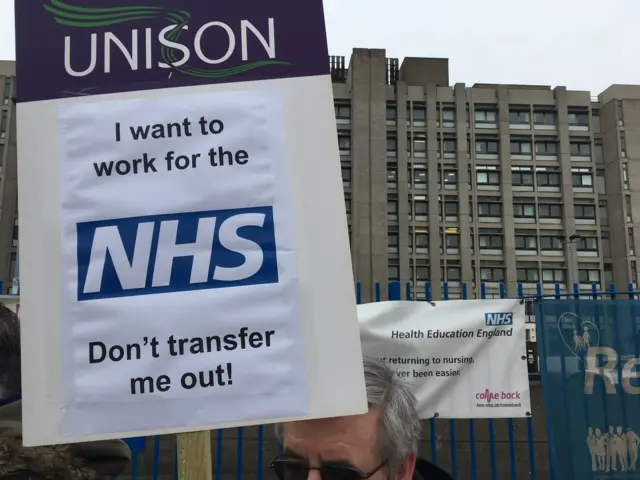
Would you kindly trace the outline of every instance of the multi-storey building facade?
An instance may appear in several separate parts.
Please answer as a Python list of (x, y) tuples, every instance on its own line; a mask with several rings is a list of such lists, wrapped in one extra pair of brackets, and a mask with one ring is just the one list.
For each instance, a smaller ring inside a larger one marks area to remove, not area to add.
[(18, 234), (17, 201), (17, 163), (15, 117), (15, 105), (13, 99), (15, 95), (15, 62), (9, 61), (0, 61), (0, 85), (3, 90), (0, 107), (0, 279), (2, 283), (0, 294), (10, 293), (14, 278), (17, 276)]
[(640, 86), (612, 86), (594, 99), (589, 92), (568, 90), (564, 87), (482, 84), (449, 86), (447, 59), (406, 58), (399, 68), (397, 60), (387, 58), (384, 50), (355, 49), (347, 68), (342, 57), (331, 57), (335, 105), (346, 206), (350, 230), (354, 272), (366, 300), (372, 296), (375, 282), (388, 280), (411, 281), (419, 299), (428, 281), (432, 298), (441, 298), (443, 283), (447, 282), (449, 298), (460, 298), (463, 282), (468, 285), (468, 296), (476, 295), (483, 282), (488, 296), (497, 295), (502, 282), (508, 295), (515, 295), (518, 282), (526, 292), (534, 293), (538, 282), (551, 294), (557, 282), (564, 289), (575, 282), (581, 290), (607, 288), (612, 281), (620, 288), (637, 281), (637, 247), (640, 237), (640, 194)]
[[(442, 298), (443, 282), (447, 282), (449, 298), (459, 297), (466, 282), (469, 296), (478, 296), (480, 283), (485, 283), (487, 296), (497, 295), (501, 282), (509, 295), (515, 294), (519, 282), (526, 292), (534, 293), (537, 282), (550, 294), (557, 282), (564, 289), (576, 281), (582, 290), (607, 288), (612, 281), (620, 288), (637, 281), (640, 239), (640, 86), (613, 85), (595, 98), (589, 92), (568, 90), (564, 87), (483, 84), (450, 86), (447, 59), (406, 58), (400, 67), (397, 60), (387, 58), (384, 50), (355, 49), (347, 67), (343, 57), (331, 57), (336, 119), (355, 276), (361, 283), (364, 300), (371, 299), (376, 281), (385, 286), (385, 280), (412, 281), (417, 298), (424, 297), (424, 283), (428, 282), (432, 298)], [(4, 87), (0, 116), (0, 277), (3, 293), (8, 293), (17, 271), (17, 173), (15, 131), (15, 63), (0, 61), (0, 81)]]

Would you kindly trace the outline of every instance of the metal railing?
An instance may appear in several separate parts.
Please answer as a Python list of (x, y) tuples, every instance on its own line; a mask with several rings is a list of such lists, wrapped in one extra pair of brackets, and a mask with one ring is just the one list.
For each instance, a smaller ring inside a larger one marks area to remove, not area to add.
[[(447, 470), (456, 478), (476, 480), (482, 478), (515, 480), (520, 479), (555, 478), (549, 460), (545, 414), (539, 377), (530, 375), (532, 411), (530, 417), (523, 419), (454, 420), (448, 419), (432, 419), (425, 421), (424, 438), (420, 445), (419, 455)], [(243, 479), (260, 480), (268, 473), (268, 462), (281, 450), (269, 425), (212, 431), (212, 455), (215, 480)], [(177, 479), (177, 461), (175, 436), (155, 436), (126, 439), (132, 451), (132, 461), (128, 473), (117, 478), (144, 479)], [(555, 285), (554, 294), (544, 294), (542, 285), (538, 284), (535, 295), (524, 295), (523, 286), (518, 284), (518, 297), (525, 299), (564, 298), (639, 298), (631, 283), (622, 291), (617, 291), (612, 283), (607, 291), (598, 291), (596, 284), (592, 284), (591, 291), (581, 291), (578, 284), (574, 285), (572, 292), (562, 292), (559, 284)], [(412, 290), (408, 281), (404, 289), (399, 282), (390, 282), (388, 286), (388, 300), (410, 299)], [(467, 285), (461, 283), (461, 299), (469, 299)], [(443, 300), (449, 300), (449, 284), (443, 282)], [(375, 287), (375, 301), (381, 301), (381, 288), (378, 282)], [(425, 300), (431, 301), (429, 284), (424, 284)], [(486, 298), (486, 285), (480, 284), (480, 298)], [(506, 298), (504, 284), (499, 285), (500, 298)], [(359, 283), (356, 289), (358, 304), (362, 296)]]

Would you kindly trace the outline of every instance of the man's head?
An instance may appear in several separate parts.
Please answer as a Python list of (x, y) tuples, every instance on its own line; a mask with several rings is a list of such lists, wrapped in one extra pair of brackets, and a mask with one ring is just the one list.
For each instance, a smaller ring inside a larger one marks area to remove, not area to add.
[[(350, 477), (354, 480), (362, 476), (376, 480), (410, 480), (413, 474), (421, 429), (415, 406), (415, 398), (404, 383), (399, 380), (389, 368), (378, 362), (367, 359), (364, 363), (365, 381), (369, 406), (369, 413), (362, 415), (294, 422), (278, 426), (277, 431), (284, 448), (281, 458), (292, 462), (276, 462), (276, 471), (287, 468), (287, 480), (304, 480), (308, 477), (304, 466), (316, 467), (327, 466), (344, 466), (354, 468), (362, 475)], [(343, 471), (326, 469), (323, 480), (350, 480)], [(320, 480), (318, 471), (310, 470), (309, 478)]]

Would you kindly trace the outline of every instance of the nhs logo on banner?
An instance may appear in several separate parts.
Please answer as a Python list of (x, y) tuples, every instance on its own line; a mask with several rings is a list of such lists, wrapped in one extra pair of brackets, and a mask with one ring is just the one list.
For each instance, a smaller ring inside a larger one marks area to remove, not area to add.
[(278, 283), (278, 272), (273, 212), (272, 206), (240, 209), (159, 215), (77, 223), (78, 301), (252, 285)]
[(485, 326), (513, 326), (513, 312), (505, 313), (501, 312), (499, 313), (485, 313)]

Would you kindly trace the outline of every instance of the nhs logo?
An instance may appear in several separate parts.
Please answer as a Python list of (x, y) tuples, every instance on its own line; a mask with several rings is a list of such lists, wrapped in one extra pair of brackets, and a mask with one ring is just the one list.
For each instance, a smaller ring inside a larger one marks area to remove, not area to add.
[(160, 215), (77, 223), (78, 301), (263, 284), (278, 283), (278, 273), (273, 211), (272, 206), (241, 209)]
[(509, 312), (510, 313), (485, 313), (485, 326), (509, 326), (513, 325), (513, 313)]

